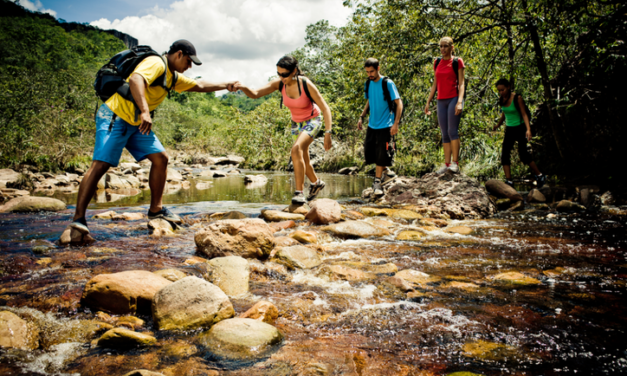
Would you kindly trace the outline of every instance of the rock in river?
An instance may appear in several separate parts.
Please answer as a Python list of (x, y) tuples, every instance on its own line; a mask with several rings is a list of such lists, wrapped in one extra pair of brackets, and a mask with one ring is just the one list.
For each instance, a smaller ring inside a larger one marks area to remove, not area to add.
[(126, 271), (118, 273), (98, 275), (87, 282), (82, 295), (82, 304), (91, 307), (95, 312), (99, 310), (117, 314), (136, 313), (134, 312), (146, 313), (150, 311), (153, 298), (158, 291), (173, 282), (148, 271)]
[(141, 346), (149, 346), (154, 345), (157, 341), (155, 337), (145, 334), (122, 328), (114, 328), (104, 333), (98, 340), (98, 346), (106, 348), (123, 349)]
[(523, 199), (522, 197), (515, 189), (504, 182), (499, 180), (488, 180), (485, 184), (487, 191), (499, 198), (508, 198), (512, 202), (522, 201)]
[(152, 307), (153, 319), (159, 330), (187, 330), (201, 328), (207, 328), (225, 319), (233, 317), (234, 311), (232, 304), (224, 292), (219, 288), (211, 283), (199, 278), (190, 276), (173, 283), (160, 290), (155, 296)]
[(278, 317), (278, 310), (276, 306), (270, 302), (266, 301), (258, 301), (255, 305), (239, 316), (241, 318), (247, 318), (252, 319), (270, 324), (273, 324)]
[(264, 258), (268, 256), (274, 247), (274, 231), (262, 219), (243, 219), (241, 220), (223, 220), (217, 221), (206, 226), (197, 232), (194, 239), (199, 251), (210, 258), (234, 255), (246, 258)]
[(262, 210), (261, 215), (266, 221), (273, 222), (290, 221), (288, 220), (299, 221), (304, 220), (305, 216), (301, 214), (292, 213), (275, 210)]
[(273, 261), (284, 265), (291, 269), (309, 269), (320, 265), (322, 262), (315, 249), (306, 246), (298, 245), (294, 245), (296, 246), (284, 247), (277, 251)]
[(478, 181), (462, 173), (456, 174), (447, 172), (443, 174), (429, 173), (420, 178), (397, 178), (393, 186), (389, 188), (384, 198), (388, 203), (399, 204), (412, 204), (425, 207), (433, 205), (452, 218), (460, 219), (484, 218), (496, 213), (496, 207), (490, 200), (486, 190), (480, 185)]
[(198, 337), (198, 341), (200, 345), (213, 355), (227, 362), (251, 362), (257, 359), (265, 357), (269, 355), (279, 347), (283, 340), (283, 336), (281, 332), (273, 326), (266, 323), (251, 319), (245, 318), (236, 318), (225, 320), (215, 325), (207, 332), (202, 333)]
[(11, 212), (27, 212), (50, 211), (54, 212), (63, 210), (66, 208), (66, 204), (62, 201), (57, 199), (45, 197), (31, 196), (22, 196), (10, 200), (0, 207), (0, 213)]
[(39, 332), (36, 326), (24, 320), (12, 312), (6, 311), (0, 311), (0, 348), (12, 348), (26, 350), (33, 350), (39, 347)]
[(322, 230), (329, 232), (336, 236), (350, 238), (356, 238), (379, 237), (388, 235), (391, 233), (385, 229), (380, 228), (363, 221), (347, 221), (323, 227)]
[(340, 221), (341, 217), (341, 206), (334, 200), (324, 198), (315, 200), (310, 204), (311, 210), (306, 214), (305, 218), (310, 222), (321, 225), (326, 225), (332, 223), (336, 223)]
[(223, 292), (232, 297), (245, 295), (249, 290), (249, 275), (248, 262), (244, 258), (237, 256), (226, 256), (212, 259), (206, 262), (208, 266), (207, 279), (212, 283), (219, 287)]

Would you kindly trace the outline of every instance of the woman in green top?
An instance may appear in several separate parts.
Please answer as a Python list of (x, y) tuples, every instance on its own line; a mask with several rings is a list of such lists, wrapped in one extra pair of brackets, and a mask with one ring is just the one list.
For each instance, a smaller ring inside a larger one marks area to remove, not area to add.
[(530, 120), (525, 109), (525, 105), (522, 96), (512, 92), (510, 82), (503, 78), (497, 81), (496, 85), (499, 95), (499, 102), (502, 112), (500, 119), (493, 129), (495, 132), (505, 120), (506, 126), (504, 141), (503, 139), (501, 160), (506, 178), (506, 183), (512, 187), (510, 166), (511, 162), (510, 155), (515, 143), (518, 142), (518, 149), (520, 158), (522, 162), (529, 165), (534, 172), (538, 188), (544, 185), (546, 178), (539, 170), (527, 148), (527, 142), (531, 140), (532, 136), (530, 126)]

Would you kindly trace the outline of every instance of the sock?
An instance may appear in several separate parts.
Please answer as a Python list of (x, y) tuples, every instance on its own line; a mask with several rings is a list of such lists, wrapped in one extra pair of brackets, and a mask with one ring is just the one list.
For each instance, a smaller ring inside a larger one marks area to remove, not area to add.
[(458, 161), (452, 161), (451, 164), (453, 163), (458, 165)]
[(296, 190), (295, 193), (296, 194), (297, 194), (301, 193), (302, 195), (303, 191)]
[(73, 222), (77, 222), (82, 224), (86, 226), (87, 226), (87, 223), (85, 217), (80, 217), (82, 218), (79, 218), (73, 221)]
[(376, 183), (380, 183), (381, 182), (381, 178), (379, 178), (375, 177), (374, 182)]
[(452, 163), (445, 163), (445, 164), (448, 168), (451, 164)]

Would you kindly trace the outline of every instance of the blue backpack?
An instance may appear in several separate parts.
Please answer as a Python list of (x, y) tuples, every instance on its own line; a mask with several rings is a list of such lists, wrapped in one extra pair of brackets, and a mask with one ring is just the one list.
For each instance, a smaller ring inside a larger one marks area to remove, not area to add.
[(163, 74), (154, 81), (150, 86), (162, 86), (168, 93), (168, 98), (171, 90), (175, 85), (179, 75), (175, 71), (171, 87), (167, 87), (167, 60), (157, 52), (148, 46), (137, 46), (128, 50), (122, 51), (111, 58), (108, 63), (102, 66), (97, 73), (93, 86), (99, 99), (105, 102), (116, 93), (120, 94), (123, 98), (135, 104), (135, 121), (137, 121), (139, 110), (133, 98), (127, 79), (141, 62), (148, 57), (153, 56), (158, 56), (163, 59), (166, 70)]

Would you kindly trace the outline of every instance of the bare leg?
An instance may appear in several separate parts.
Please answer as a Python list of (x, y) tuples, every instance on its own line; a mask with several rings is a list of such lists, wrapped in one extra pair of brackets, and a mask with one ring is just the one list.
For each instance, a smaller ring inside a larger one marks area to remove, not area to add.
[(382, 176), (383, 171), (387, 168), (383, 166), (376, 166), (375, 177), (377, 178), (381, 178)]
[[(308, 178), (312, 184), (315, 184), (318, 180), (318, 178), (310, 161), (309, 149), (309, 145), (308, 144), (306, 150), (303, 151), (303, 157), (305, 168), (305, 173)], [(312, 141), (313, 143), (313, 138)]]
[(538, 168), (534, 161), (531, 161), (529, 165), (533, 171), (534, 171), (535, 175), (541, 175), (541, 173)]
[(451, 143), (443, 143), (443, 147), (445, 156), (445, 163), (448, 164), (451, 162)]
[(503, 169), (507, 180), (511, 180), (511, 178), (510, 165), (503, 165)]
[(162, 209), (162, 198), (167, 176), (167, 169), (169, 158), (166, 152), (149, 154), (147, 157), (152, 163), (149, 176), (149, 184), (151, 191), (151, 199), (150, 212), (156, 213)]
[(450, 149), (451, 147), (452, 157), (452, 161), (457, 162), (459, 161), (460, 144), (460, 140), (458, 139), (456, 140), (451, 140)]
[(96, 191), (98, 182), (111, 166), (109, 163), (101, 161), (93, 161), (88, 171), (86, 172), (84, 177), (80, 184), (79, 189), (75, 214), (73, 220), (85, 217), (87, 208)]
[[(291, 149), (291, 155), (294, 168), (295, 183), (297, 191), (304, 191), (304, 184), (306, 167), (304, 158), (304, 154), (308, 152), (309, 145), (314, 141), (306, 132), (302, 132), (296, 141), (293, 145)], [(313, 167), (312, 170), (313, 173)]]

